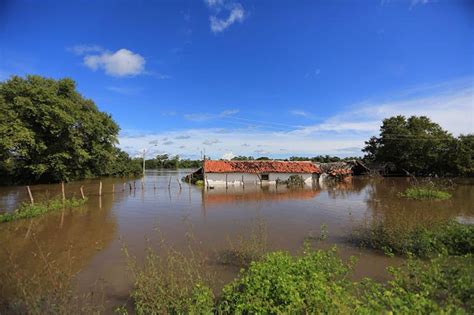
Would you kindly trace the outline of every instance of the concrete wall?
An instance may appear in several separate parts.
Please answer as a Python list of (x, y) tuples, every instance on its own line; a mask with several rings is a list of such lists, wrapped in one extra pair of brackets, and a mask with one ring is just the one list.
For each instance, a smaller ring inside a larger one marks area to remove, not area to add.
[[(227, 181), (228, 185), (241, 185), (243, 180), (245, 184), (260, 184), (260, 180), (258, 174), (238, 173), (227, 173)], [(305, 174), (283, 173), (269, 173), (269, 180), (265, 181), (262, 181), (262, 184), (276, 184), (277, 179), (283, 180), (287, 180), (291, 175), (298, 175), (302, 176), (306, 184), (311, 185), (312, 183), (312, 174)], [(206, 173), (207, 182), (205, 178), (205, 184), (211, 186), (217, 186), (226, 185), (226, 173)]]

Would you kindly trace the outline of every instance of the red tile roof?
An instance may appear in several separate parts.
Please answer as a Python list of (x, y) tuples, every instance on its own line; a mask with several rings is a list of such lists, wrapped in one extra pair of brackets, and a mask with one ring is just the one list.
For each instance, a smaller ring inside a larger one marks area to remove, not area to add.
[(322, 173), (319, 167), (310, 162), (297, 162), (275, 161), (227, 161), (205, 160), (203, 165), (205, 173), (250, 173), (254, 174), (267, 173)]

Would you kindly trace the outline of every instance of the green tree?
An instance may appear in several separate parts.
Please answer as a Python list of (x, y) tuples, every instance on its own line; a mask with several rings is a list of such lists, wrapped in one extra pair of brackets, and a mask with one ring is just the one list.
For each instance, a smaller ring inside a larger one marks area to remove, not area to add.
[(373, 137), (366, 143), (366, 147), (362, 150), (366, 153), (365, 160), (381, 163), (392, 163), (398, 170), (417, 175), (432, 175), (465, 174), (472, 170), (473, 141), (471, 135), (456, 138), (425, 116), (412, 116), (407, 119), (403, 116), (396, 116), (384, 120), (378, 137)]
[(133, 168), (125, 166), (130, 160), (127, 154), (116, 148), (119, 128), (109, 114), (99, 111), (93, 101), (82, 97), (76, 90), (75, 82), (69, 78), (57, 80), (36, 76), (28, 76), (24, 78), (15, 76), (0, 84), (0, 177), (4, 184), (7, 180), (17, 182), (46, 182), (67, 181), (87, 177), (129, 173)]

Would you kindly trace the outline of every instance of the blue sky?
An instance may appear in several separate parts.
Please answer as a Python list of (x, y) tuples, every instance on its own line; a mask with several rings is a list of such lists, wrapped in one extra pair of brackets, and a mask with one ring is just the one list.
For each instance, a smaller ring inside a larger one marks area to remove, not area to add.
[(335, 154), (340, 156), (359, 155), (365, 140), (376, 133), (383, 118), (397, 114), (430, 116), (454, 134), (474, 132), (474, 2), (453, 0), (312, 1), (203, 0), (183, 1), (45, 1), (0, 0), (0, 81), (12, 75), (37, 74), (54, 78), (71, 77), (77, 82), (78, 89), (85, 97), (93, 99), (101, 110), (109, 112), (121, 127), (120, 146), (132, 154), (156, 144), (148, 153), (179, 154), (184, 157), (198, 157), (202, 149), (215, 158), (243, 155), (282, 157), (297, 155)]

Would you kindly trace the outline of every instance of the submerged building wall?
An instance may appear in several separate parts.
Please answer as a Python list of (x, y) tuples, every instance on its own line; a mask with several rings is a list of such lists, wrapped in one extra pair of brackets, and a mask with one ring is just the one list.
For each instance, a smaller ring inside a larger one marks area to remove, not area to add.
[(205, 181), (205, 185), (213, 186), (217, 186), (226, 185), (226, 179), (227, 181), (227, 185), (241, 185), (243, 180), (244, 184), (254, 184), (259, 185), (260, 183), (265, 184), (276, 184), (276, 180), (286, 181), (290, 176), (295, 175), (301, 176), (306, 184), (311, 185), (313, 182), (313, 174), (307, 173), (300, 174), (290, 173), (268, 173), (268, 180), (261, 180), (261, 174), (240, 173), (206, 173), (204, 181)]

